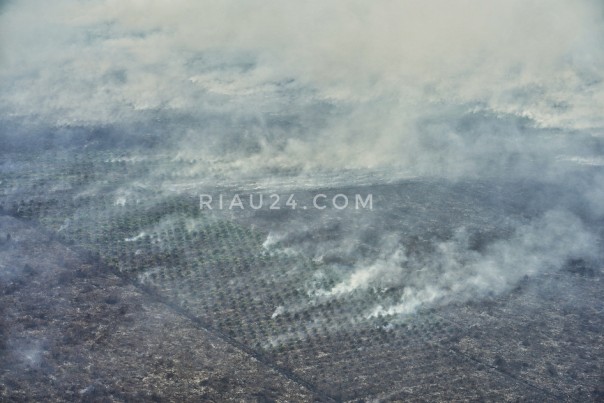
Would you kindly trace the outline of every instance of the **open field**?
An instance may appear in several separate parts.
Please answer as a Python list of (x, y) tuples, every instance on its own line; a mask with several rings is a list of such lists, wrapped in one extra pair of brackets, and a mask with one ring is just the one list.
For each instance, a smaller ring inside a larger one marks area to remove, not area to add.
[[(477, 399), (498, 400), (581, 401), (602, 399), (604, 355), (602, 261), (577, 259), (514, 277), (494, 292), (442, 291), (441, 299), (422, 301), (406, 312), (390, 311), (410, 283), (421, 291), (421, 283), (448, 273), (424, 260), (456, 237), (458, 227), (469, 233), (465, 248), (483, 257), (491, 247), (514, 236), (514, 227), (548, 211), (547, 202), (533, 203), (535, 194), (564, 195), (564, 189), (533, 183), (446, 182), (413, 179), (380, 185), (318, 189), (327, 194), (360, 192), (375, 194), (373, 211), (268, 211), (202, 211), (194, 191), (155, 191), (145, 183), (147, 173), (161, 165), (163, 171), (178, 173), (187, 162), (106, 152), (65, 154), (41, 152), (34, 157), (27, 153), (5, 154), (0, 194), (4, 214), (0, 228), (1, 248), (2, 342), (1, 395), (7, 398), (76, 398), (193, 400), (197, 399), (358, 400), (378, 399), (425, 400)], [(346, 281), (360, 262), (379, 262), (384, 233), (398, 235), (396, 243), (406, 245), (407, 269), (435, 270), (429, 277), (405, 276), (352, 289)], [(363, 229), (363, 236), (346, 241), (346, 235)], [(299, 195), (316, 193), (317, 189), (301, 189)], [(183, 180), (177, 176), (165, 180), (173, 184)], [(337, 248), (351, 244), (352, 254)], [(458, 283), (443, 283), (443, 290)]]

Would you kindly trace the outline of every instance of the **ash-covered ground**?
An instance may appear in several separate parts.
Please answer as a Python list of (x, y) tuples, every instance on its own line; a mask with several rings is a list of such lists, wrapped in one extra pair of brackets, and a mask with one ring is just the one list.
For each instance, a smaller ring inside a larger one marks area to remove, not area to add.
[(1, 216), (0, 223), (3, 239), (0, 248), (0, 263), (2, 267), (0, 337), (0, 396), (2, 401), (174, 401), (274, 400), (293, 401), (311, 400), (312, 394), (305, 388), (203, 328), (193, 319), (117, 275), (96, 258), (58, 242), (55, 235), (31, 223), (8, 216)]
[[(195, 190), (153, 192), (146, 188), (143, 174), (159, 161), (112, 156), (111, 152), (72, 152), (64, 160), (49, 152), (7, 154), (2, 192), (1, 250), (2, 330), (2, 397), (7, 400), (159, 400), (183, 401), (244, 399), (257, 401), (478, 400), (596, 401), (602, 398), (604, 356), (602, 260), (596, 251), (601, 247), (601, 223), (581, 218), (582, 210), (566, 189), (537, 182), (452, 181), (416, 179), (373, 185), (294, 190), (299, 202), (317, 194), (374, 194), (372, 210), (247, 209), (202, 210)], [(178, 173), (187, 161), (164, 161)], [(229, 194), (245, 194), (243, 188), (231, 188)], [(142, 181), (131, 185), (136, 174)]]

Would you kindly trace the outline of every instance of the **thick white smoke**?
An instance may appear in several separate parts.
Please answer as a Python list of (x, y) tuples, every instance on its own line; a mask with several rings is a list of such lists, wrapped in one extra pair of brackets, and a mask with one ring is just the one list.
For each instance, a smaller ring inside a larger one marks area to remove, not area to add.
[[(514, 132), (520, 119), (529, 119), (529, 127), (601, 131), (604, 102), (602, 73), (604, 65), (602, 7), (597, 1), (454, 1), (341, 1), (284, 3), (276, 1), (223, 1), (219, 2), (173, 1), (126, 2), (110, 0), (44, 2), (28, 0), (10, 3), (0, 17), (2, 45), (0, 71), (3, 116), (55, 126), (92, 125), (139, 125), (152, 112), (163, 136), (182, 139), (182, 153), (195, 158), (220, 151), (230, 156), (224, 170), (236, 172), (262, 167), (327, 168), (394, 166), (412, 174), (463, 175), (478, 173), (494, 161), (497, 170), (508, 169), (510, 156), (520, 156), (520, 164), (529, 162), (544, 144)], [(509, 133), (499, 137), (487, 123), (472, 139), (450, 122), (487, 113)], [(568, 147), (568, 141), (554, 137), (554, 151)], [(244, 152), (230, 155), (244, 144)], [(576, 144), (571, 152), (585, 152)]]
[[(401, 257), (402, 253), (398, 251), (388, 260), (375, 262), (369, 269), (362, 268), (354, 273), (352, 277), (332, 289), (332, 293), (349, 292), (358, 287), (368, 287), (377, 285), (380, 287), (403, 286), (403, 292), (398, 303), (391, 306), (377, 306), (369, 315), (374, 316), (412, 313), (419, 308), (429, 305), (463, 301), (501, 293), (516, 285), (525, 276), (535, 276), (548, 271), (553, 274), (558, 271), (561, 265), (574, 258), (596, 258), (597, 242), (593, 234), (584, 227), (580, 220), (566, 212), (550, 211), (541, 218), (529, 224), (518, 227), (510, 239), (497, 241), (490, 245), (482, 252), (469, 249), (467, 234), (462, 231), (457, 233), (454, 239), (439, 244), (435, 253), (418, 265), (406, 266)], [(355, 282), (360, 277), (367, 277), (360, 283)]]

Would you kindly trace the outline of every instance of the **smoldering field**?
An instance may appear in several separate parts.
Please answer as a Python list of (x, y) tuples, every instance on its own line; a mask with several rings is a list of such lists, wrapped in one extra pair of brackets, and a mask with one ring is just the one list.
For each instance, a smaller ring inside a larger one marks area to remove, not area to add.
[[(604, 177), (604, 49), (604, 11), (599, 1), (448, 1), (306, 2), (295, 5), (269, 1), (177, 2), (57, 1), (50, 6), (30, 0), (6, 3), (0, 10), (0, 77), (1, 203), (7, 213), (39, 222), (66, 242), (93, 252), (126, 277), (153, 288), (214, 329), (255, 350), (275, 355), (281, 366), (295, 368), (288, 351), (307, 351), (299, 343), (325, 343), (341, 334), (365, 335), (377, 328), (397, 335), (415, 320), (431, 322), (438, 310), (505, 299), (524, 287), (538, 290), (540, 282), (574, 285), (573, 275), (599, 283), (603, 269)], [(256, 192), (300, 195), (357, 193), (374, 195), (373, 210), (303, 209), (199, 211), (197, 194)], [(4, 281), (17, 275), (10, 269), (1, 276)], [(601, 313), (601, 297), (590, 307)]]
[[(159, 163), (137, 177), (129, 177), (115, 189), (92, 182), (84, 184), (87, 194), (112, 191), (118, 200), (135, 193), (133, 185), (170, 192), (198, 192), (216, 187), (280, 191), (345, 186), (392, 185), (379, 188), (376, 211), (357, 213), (330, 211), (295, 215), (273, 212), (258, 216), (268, 232), (271, 253), (283, 249), (328, 265), (312, 275), (331, 285), (307, 290), (312, 299), (338, 298), (345, 294), (391, 291), (398, 296), (387, 305), (368, 306), (366, 316), (412, 313), (422, 307), (508, 292), (525, 276), (554, 271), (578, 260), (599, 272), (601, 264), (601, 224), (604, 211), (602, 160), (602, 50), (596, 45), (602, 37), (602, 10), (598, 2), (555, 2), (547, 7), (538, 3), (504, 2), (481, 6), (473, 2), (422, 4), (385, 2), (372, 6), (356, 3), (303, 4), (296, 6), (224, 3), (220, 5), (156, 2), (143, 11), (138, 4), (57, 2), (42, 23), (34, 14), (38, 2), (8, 3), (3, 13), (3, 137), (6, 150), (70, 149), (137, 150), (134, 160), (160, 155), (169, 161), (189, 161), (177, 167)], [(20, 170), (7, 161), (2, 165), (5, 172)], [(233, 214), (233, 219), (254, 220), (249, 214)], [(418, 188), (404, 184), (425, 181)], [(484, 192), (474, 197), (462, 193)]]

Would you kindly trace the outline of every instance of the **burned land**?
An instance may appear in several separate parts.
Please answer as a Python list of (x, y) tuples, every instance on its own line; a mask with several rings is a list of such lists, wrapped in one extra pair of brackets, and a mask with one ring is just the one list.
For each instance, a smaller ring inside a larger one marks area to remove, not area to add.
[[(581, 233), (597, 234), (602, 223), (580, 224), (581, 220), (561, 213), (547, 213), (552, 207), (534, 195), (551, 194), (551, 205), (557, 205), (565, 190), (532, 183), (504, 183), (410, 180), (365, 187), (319, 189), (326, 193), (360, 191), (375, 194), (375, 211), (327, 211), (320, 216), (308, 211), (209, 212), (198, 209), (198, 198), (191, 192), (154, 192), (131, 179), (159, 164), (186, 165), (187, 161), (158, 161), (96, 151), (60, 157), (42, 151), (34, 160), (26, 153), (13, 153), (3, 169), (0, 241), (0, 395), (3, 400), (186, 401), (254, 400), (258, 401), (471, 400), (597, 401), (603, 398), (603, 292), (601, 262), (597, 255), (584, 256), (582, 248), (567, 246), (578, 236), (581, 244), (594, 241)], [(511, 267), (494, 268), (487, 278), (481, 269), (510, 249), (527, 262), (521, 271), (512, 268), (524, 262), (511, 258)], [(559, 251), (554, 260), (538, 264), (554, 245)], [(352, 282), (362, 272), (367, 283)], [(350, 232), (362, 234), (343, 242)], [(394, 241), (379, 236), (396, 233)], [(383, 253), (391, 241), (393, 254)], [(580, 206), (568, 206), (580, 215)], [(562, 227), (573, 229), (570, 238)]]

